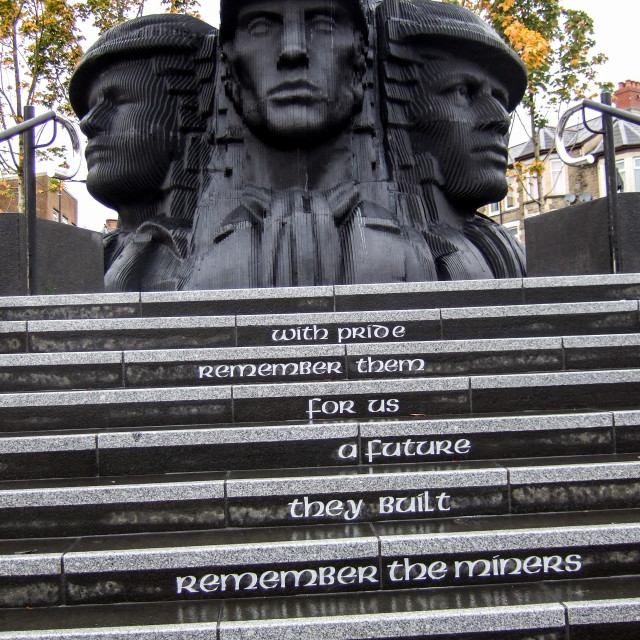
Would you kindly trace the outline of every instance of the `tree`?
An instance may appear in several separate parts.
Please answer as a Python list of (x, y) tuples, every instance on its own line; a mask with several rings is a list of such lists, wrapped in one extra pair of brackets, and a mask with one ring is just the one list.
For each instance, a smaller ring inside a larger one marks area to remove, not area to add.
[[(88, 0), (78, 6), (79, 14), (82, 19), (89, 22), (102, 33), (109, 28), (126, 20), (145, 15), (149, 3), (145, 0)], [(161, 5), (166, 12), (186, 14), (198, 17), (199, 0), (161, 0)]]
[[(65, 0), (0, 0), (0, 122), (5, 129), (23, 120), (24, 106), (30, 104), (38, 104), (50, 109), (66, 103), (68, 77), (82, 54), (75, 7)], [(18, 199), (20, 212), (24, 210), (22, 138), (12, 140), (0, 154), (0, 167), (3, 172), (17, 174), (19, 181)], [(49, 156), (61, 154), (60, 148), (49, 148)]]
[(540, 213), (544, 210), (545, 198), (542, 181), (545, 163), (541, 155), (539, 144), (539, 132), (547, 123), (547, 117), (550, 109), (589, 96), (596, 85), (602, 89), (607, 87), (596, 83), (595, 78), (598, 66), (607, 60), (605, 55), (593, 52), (595, 44), (593, 26), (593, 21), (585, 11), (564, 8), (557, 0), (448, 0), (467, 7), (482, 16), (492, 25), (505, 41), (513, 47), (526, 64), (528, 71), (528, 86), (522, 103), (529, 116), (529, 124), (534, 153), (534, 161), (526, 167), (520, 166), (515, 167), (519, 180), (524, 183), (527, 173), (536, 177), (537, 185), (537, 201)]
[[(83, 53), (81, 46), (83, 23), (88, 23), (101, 33), (109, 27), (144, 13), (147, 3), (143, 0), (88, 0), (84, 2), (69, 0), (0, 0), (0, 123), (4, 129), (24, 120), (24, 105), (39, 105), (47, 109), (54, 109), (68, 114), (72, 113), (67, 100), (68, 79)], [(0, 150), (0, 172), (18, 175), (18, 208), (24, 212), (23, 167), (22, 138), (13, 139)], [(194, 14), (199, 6), (198, 0), (162, 0), (161, 5), (168, 12)], [(64, 159), (65, 150), (61, 147), (49, 147), (40, 157)], [(51, 189), (60, 188), (55, 183)], [(0, 184), (0, 191), (7, 188)]]

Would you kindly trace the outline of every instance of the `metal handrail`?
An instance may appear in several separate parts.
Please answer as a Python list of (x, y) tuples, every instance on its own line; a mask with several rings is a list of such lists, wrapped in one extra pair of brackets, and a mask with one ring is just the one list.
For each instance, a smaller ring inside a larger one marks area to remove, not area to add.
[[(61, 125), (68, 133), (71, 141), (73, 156), (76, 160), (75, 166), (68, 172), (55, 171), (52, 177), (62, 180), (73, 178), (77, 173), (81, 165), (81, 148), (79, 135), (73, 123), (53, 111), (48, 111), (35, 117), (33, 105), (26, 105), (24, 109), (24, 121), (0, 132), (0, 143), (18, 135), (23, 135), (23, 157), (27, 248), (27, 276), (28, 290), (30, 294), (34, 293), (37, 279), (36, 262), (37, 243), (36, 238), (36, 196), (35, 173), (35, 150), (40, 147), (49, 146), (55, 139), (57, 135), (57, 124)], [(51, 139), (46, 145), (35, 145), (34, 128), (52, 121), (55, 128)]]
[(613, 117), (635, 123), (640, 125), (640, 116), (631, 113), (593, 100), (586, 99), (581, 102), (571, 107), (564, 112), (560, 119), (556, 128), (555, 142), (556, 150), (559, 156), (567, 165), (574, 166), (579, 166), (587, 164), (593, 164), (595, 160), (594, 154), (588, 154), (576, 157), (570, 155), (564, 143), (563, 137), (564, 131), (569, 120), (573, 115), (581, 111), (583, 112), (583, 122), (585, 119), (585, 109), (591, 109)]
[(583, 123), (586, 125), (585, 109), (590, 109), (600, 112), (602, 116), (602, 130), (593, 132), (603, 134), (605, 169), (607, 190), (610, 261), (612, 273), (623, 273), (623, 254), (621, 247), (623, 240), (620, 236), (620, 225), (617, 201), (617, 180), (615, 158), (615, 146), (613, 124), (613, 117), (640, 125), (640, 116), (611, 106), (611, 95), (605, 91), (601, 96), (601, 102), (586, 99), (570, 108), (562, 115), (556, 128), (555, 145), (559, 157), (567, 164), (571, 166), (578, 166), (595, 163), (595, 156), (591, 154), (575, 157), (570, 155), (564, 144), (563, 138), (564, 130), (571, 116), (582, 110)]

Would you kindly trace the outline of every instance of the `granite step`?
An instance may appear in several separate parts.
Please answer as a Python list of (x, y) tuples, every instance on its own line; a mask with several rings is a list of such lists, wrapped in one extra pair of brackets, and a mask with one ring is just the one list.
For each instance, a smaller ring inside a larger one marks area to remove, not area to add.
[(373, 638), (400, 639), (432, 637), (442, 640), (532, 640), (608, 640), (612, 637), (633, 638), (640, 636), (640, 589), (636, 578), (615, 578), (565, 581), (547, 586), (531, 584), (486, 587), (478, 586), (428, 590), (309, 596), (302, 599), (280, 598), (213, 601), (170, 602), (0, 611), (0, 640), (121, 640), (128, 637), (143, 640), (200, 640), (207, 637), (223, 640), (246, 640), (250, 638), (289, 640), (369, 640)]
[(640, 452), (640, 411), (633, 412), (553, 414), (443, 419), (328, 422), (313, 424), (250, 425), (233, 427), (147, 428), (131, 430), (82, 430), (65, 432), (8, 434), (0, 436), (0, 480), (129, 475), (308, 467), (363, 466), (374, 464), (407, 464), (504, 458), (571, 456)]
[(411, 309), (450, 307), (598, 301), (635, 300), (640, 299), (640, 276), (636, 274), (613, 275), (443, 282), (405, 283), (374, 285), (349, 285), (330, 287), (312, 287), (180, 292), (153, 292), (114, 294), (86, 294), (58, 296), (14, 296), (0, 298), (0, 321), (44, 320), (94, 318), (132, 318), (136, 317), (289, 313), (308, 313), (312, 312)]
[(352, 345), (367, 343), (385, 345), (402, 342), (495, 338), (552, 337), (556, 336), (637, 332), (640, 328), (637, 300), (589, 302), (402, 310), (246, 315), (89, 319), (10, 321), (0, 321), (0, 353), (112, 351), (151, 349), (263, 346)]
[(283, 421), (308, 422), (356, 419), (463, 416), (527, 411), (534, 412), (634, 410), (640, 396), (640, 369), (553, 372), (501, 375), (293, 383), (73, 391), (9, 393), (0, 394), (0, 429), (4, 432), (40, 431), (97, 428), (139, 428), (147, 426), (181, 426), (205, 424), (236, 425), (257, 422), (279, 423)]
[(93, 352), (0, 355), (0, 393), (29, 391), (193, 386), (343, 380), (413, 378), (542, 372), (640, 367), (640, 333), (618, 335), (576, 336), (548, 338), (525, 338), (454, 340), (384, 344), (286, 346)]
[(468, 516), (640, 508), (640, 462), (636, 456), (595, 456), (479, 463), (465, 462), (413, 465), (398, 465), (197, 474), (179, 474), (0, 483), (0, 538), (53, 537), (252, 527), (419, 520)]
[(421, 521), (218, 530), (12, 541), (0, 541), (0, 604), (4, 607), (105, 604), (123, 602), (188, 601), (222, 598), (296, 596), (325, 593), (388, 591), (407, 589), (548, 582), (591, 578), (640, 575), (640, 510), (619, 510), (552, 514), (483, 516)]

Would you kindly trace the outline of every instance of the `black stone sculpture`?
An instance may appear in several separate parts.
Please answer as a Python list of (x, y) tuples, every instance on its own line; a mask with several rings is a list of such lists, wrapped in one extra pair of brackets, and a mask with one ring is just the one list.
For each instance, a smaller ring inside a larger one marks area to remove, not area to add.
[(88, 169), (87, 188), (96, 199), (119, 212), (119, 226), (116, 232), (108, 235), (105, 244), (105, 285), (107, 290), (122, 291), (177, 288), (176, 272), (188, 253), (193, 213), (197, 201), (202, 166), (207, 163), (208, 149), (205, 133), (211, 109), (216, 58), (217, 31), (206, 23), (188, 16), (165, 14), (137, 18), (110, 29), (86, 52), (70, 81), (69, 97), (88, 141), (86, 152)]
[[(118, 210), (122, 226), (107, 244), (106, 289), (111, 291), (267, 287), (513, 277), (524, 275), (523, 250), (506, 230), (476, 213), (477, 208), (506, 195), (506, 148), (509, 112), (518, 104), (526, 85), (526, 69), (520, 60), (480, 18), (456, 5), (422, 0), (222, 0), (219, 45), (214, 29), (192, 18), (149, 15), (109, 30), (86, 54), (71, 81), (70, 98), (88, 137), (89, 190), (100, 200)], [(113, 84), (131, 89), (144, 110), (114, 105), (109, 131), (120, 144), (107, 147), (95, 115)]]

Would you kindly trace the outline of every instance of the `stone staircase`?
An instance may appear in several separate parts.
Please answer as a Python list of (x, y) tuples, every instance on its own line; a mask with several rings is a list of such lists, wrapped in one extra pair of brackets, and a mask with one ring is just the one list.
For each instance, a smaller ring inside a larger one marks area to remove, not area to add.
[(640, 636), (640, 274), (614, 276), (203, 292), (18, 297), (0, 298), (0, 640), (17, 639), (201, 640), (306, 639), (573, 640)]

